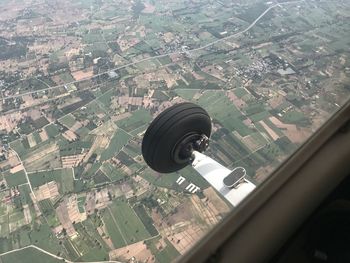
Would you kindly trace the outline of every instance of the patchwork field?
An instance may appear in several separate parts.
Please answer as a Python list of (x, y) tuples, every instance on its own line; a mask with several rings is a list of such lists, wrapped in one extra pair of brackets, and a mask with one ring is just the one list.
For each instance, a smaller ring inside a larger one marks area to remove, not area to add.
[(130, 244), (149, 238), (151, 236), (146, 229), (141, 220), (140, 220), (135, 212), (125, 200), (115, 200), (112, 205), (105, 209), (103, 216), (103, 220), (105, 224), (110, 237), (113, 243), (116, 248), (126, 246), (124, 245)]

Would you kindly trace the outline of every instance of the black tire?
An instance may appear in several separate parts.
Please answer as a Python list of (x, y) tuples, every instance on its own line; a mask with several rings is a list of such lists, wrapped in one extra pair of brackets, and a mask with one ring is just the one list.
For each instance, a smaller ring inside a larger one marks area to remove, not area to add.
[(188, 162), (179, 163), (174, 160), (173, 152), (176, 145), (188, 134), (206, 135), (209, 139), (211, 131), (211, 121), (209, 115), (204, 109), (193, 103), (180, 103), (168, 108), (155, 118), (145, 133), (142, 143), (142, 155), (147, 164), (154, 170), (161, 173), (170, 173), (181, 169), (190, 163)]

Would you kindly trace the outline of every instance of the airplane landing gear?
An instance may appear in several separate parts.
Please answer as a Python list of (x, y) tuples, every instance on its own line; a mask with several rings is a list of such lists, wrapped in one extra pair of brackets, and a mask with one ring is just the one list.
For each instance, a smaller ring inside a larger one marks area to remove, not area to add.
[(177, 171), (190, 164), (193, 159), (193, 151), (203, 152), (208, 147), (209, 139), (211, 132), (211, 121), (207, 112), (202, 108), (195, 104), (186, 102), (175, 105), (167, 109), (158, 115), (150, 125), (145, 134), (142, 143), (142, 153), (145, 161), (155, 171), (163, 173), (169, 173)]
[(149, 167), (158, 172), (163, 173), (169, 173), (177, 171), (189, 165), (217, 191), (223, 197), (230, 202), (233, 206), (237, 206), (249, 193), (255, 189), (255, 185), (247, 179), (245, 167), (237, 167), (232, 170), (222, 165), (213, 159), (203, 153), (208, 146), (211, 132), (211, 122), (208, 113), (200, 107), (192, 103), (181, 103), (173, 106), (158, 115), (150, 125), (145, 134), (142, 143), (142, 154)]

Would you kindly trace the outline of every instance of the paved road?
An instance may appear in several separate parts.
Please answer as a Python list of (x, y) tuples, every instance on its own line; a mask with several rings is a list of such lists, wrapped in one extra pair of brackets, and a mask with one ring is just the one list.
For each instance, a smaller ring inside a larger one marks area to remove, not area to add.
[[(183, 53), (183, 51), (176, 51), (172, 52), (143, 59), (137, 61), (128, 63), (123, 65), (109, 70), (110, 71), (100, 73), (89, 77), (59, 85), (50, 87), (44, 89), (32, 91), (14, 95), (4, 97), (1, 99), (8, 99), (20, 97), (38, 92), (46, 91), (62, 87), (66, 85), (78, 83), (82, 81), (88, 80), (95, 77), (101, 76), (111, 71), (118, 70), (131, 66), (144, 62), (172, 55)], [(253, 27), (271, 10), (276, 7), (284, 5), (299, 3), (303, 2), (305, 0), (299, 0), (297, 1), (291, 1), (275, 4), (266, 9), (263, 13), (246, 28), (245, 29), (234, 34), (221, 39), (219, 39), (208, 44), (197, 48), (191, 49), (186, 52), (191, 53), (207, 48), (216, 44), (238, 36), (248, 31)]]
[[(63, 258), (49, 252), (41, 248), (34, 245), (30, 245), (22, 248), (16, 249), (0, 254), (0, 256), (3, 256), (8, 254), (13, 253), (30, 248), (32, 248), (40, 251), (41, 252), (46, 254), (59, 260), (64, 260), (64, 262), (71, 263), (83, 263), (81, 262), (74, 262)], [(106, 262), (111, 263), (122, 263), (118, 261), (98, 261), (96, 262), (83, 262), (86, 263), (102, 263)]]

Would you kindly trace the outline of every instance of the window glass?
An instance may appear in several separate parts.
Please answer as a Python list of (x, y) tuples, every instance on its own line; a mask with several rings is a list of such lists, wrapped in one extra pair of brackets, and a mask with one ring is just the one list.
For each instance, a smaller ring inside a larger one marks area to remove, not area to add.
[[(0, 262), (18, 262), (107, 261), (170, 262), (184, 254), (240, 202), (239, 196), (228, 197), (201, 176), (190, 166), (172, 174), (158, 174), (146, 165), (141, 154), (141, 140), (150, 122), (163, 110), (179, 102), (191, 101), (206, 109), (212, 119), (212, 134), (209, 149), (204, 153), (230, 170), (236, 169), (235, 180), (225, 179), (233, 194), (246, 188), (244, 197), (266, 178), (348, 100), (350, 92), (350, 2), (341, 0), (324, 1), (196, 0), (0, 0), (0, 258)], [(243, 173), (250, 187), (235, 183)]]

